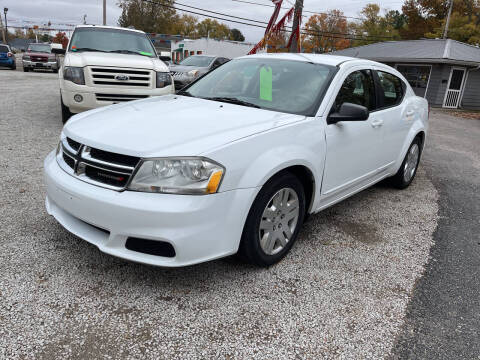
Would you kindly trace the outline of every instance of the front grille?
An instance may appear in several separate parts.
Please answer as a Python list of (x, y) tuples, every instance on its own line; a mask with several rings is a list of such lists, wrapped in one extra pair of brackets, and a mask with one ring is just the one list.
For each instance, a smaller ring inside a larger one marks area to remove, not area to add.
[(109, 94), (95, 93), (97, 101), (117, 102), (124, 102), (147, 98), (150, 96), (148, 95), (141, 95), (119, 94)]
[(122, 68), (102, 67), (87, 67), (87, 73), (89, 76), (89, 80), (93, 85), (108, 86), (118, 86), (124, 88), (132, 87), (133, 88), (153, 88), (154, 72), (149, 70), (143, 70)]
[(117, 187), (124, 187), (127, 182), (129, 177), (110, 170), (97, 168), (92, 166), (86, 165), (85, 168), (85, 175), (91, 179), (109, 185)]
[(106, 151), (81, 144), (70, 138), (64, 138), (61, 144), (62, 151), (57, 158), (58, 164), (68, 173), (84, 181), (100, 186), (120, 191), (125, 189), (136, 167), (140, 163), (140, 158)]
[(75, 163), (75, 159), (69, 156), (65, 153), (63, 153), (63, 158), (66, 164), (72, 169), (74, 169)]
[(81, 145), (80, 143), (75, 141), (75, 140), (72, 139), (67, 137), (66, 139), (68, 143), (73, 150), (78, 151), (80, 149)]
[(100, 160), (117, 165), (122, 165), (134, 167), (138, 164), (139, 158), (131, 156), (113, 153), (105, 151), (99, 149), (91, 148), (90, 153), (91, 157)]
[(46, 57), (31, 57), (31, 61), (40, 62), (48, 62), (48, 58)]

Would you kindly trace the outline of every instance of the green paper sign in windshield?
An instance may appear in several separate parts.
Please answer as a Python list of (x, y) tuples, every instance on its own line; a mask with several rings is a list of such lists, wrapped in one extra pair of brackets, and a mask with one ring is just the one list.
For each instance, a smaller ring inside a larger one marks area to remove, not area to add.
[(272, 101), (272, 71), (271, 67), (269, 67), (265, 66), (261, 68), (260, 73), (260, 98), (261, 100)]

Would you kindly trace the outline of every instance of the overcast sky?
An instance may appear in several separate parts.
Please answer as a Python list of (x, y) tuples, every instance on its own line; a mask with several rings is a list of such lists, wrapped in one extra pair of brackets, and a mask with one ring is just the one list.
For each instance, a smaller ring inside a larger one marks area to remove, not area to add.
[[(40, 25), (50, 20), (57, 27), (63, 27), (59, 24), (77, 24), (82, 22), (83, 14), (87, 14), (87, 23), (98, 24), (102, 23), (102, 0), (0, 0), (0, 8), (8, 7), (9, 25), (21, 26), (26, 25), (33, 25), (32, 21)], [(241, 17), (263, 21), (267, 21), (273, 12), (271, 8), (227, 0), (178, 0), (179, 3), (185, 4)], [(304, 0), (304, 9), (308, 11), (327, 11), (335, 8), (343, 11), (345, 15), (355, 17), (364, 5), (375, 1), (361, 0), (338, 0), (334, 1), (316, 0)], [(225, 21), (228, 26), (240, 29), (245, 36), (247, 41), (256, 42), (262, 37), (262, 29)], [(107, 25), (117, 25), (117, 21), (120, 14), (120, 10), (117, 5), (118, 0), (107, 0)], [(382, 9), (400, 9), (403, 2), (402, 0), (376, 1), (381, 3)], [(270, 0), (245, 0), (252, 2), (267, 4), (271, 4)], [(284, 7), (294, 2), (294, 0), (284, 0)]]

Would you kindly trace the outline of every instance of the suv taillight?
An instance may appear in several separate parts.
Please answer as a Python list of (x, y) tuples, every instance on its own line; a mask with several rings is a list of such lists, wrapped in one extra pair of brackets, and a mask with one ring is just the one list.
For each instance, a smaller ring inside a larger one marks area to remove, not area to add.
[(7, 54), (8, 57), (13, 57), (14, 56), (13, 53), (9, 52)]

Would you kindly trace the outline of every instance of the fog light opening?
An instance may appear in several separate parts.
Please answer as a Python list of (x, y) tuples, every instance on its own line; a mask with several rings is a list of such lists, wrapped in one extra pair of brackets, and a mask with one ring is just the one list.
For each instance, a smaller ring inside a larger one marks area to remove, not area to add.
[(79, 103), (83, 101), (83, 96), (79, 94), (77, 94), (74, 96), (74, 100)]

